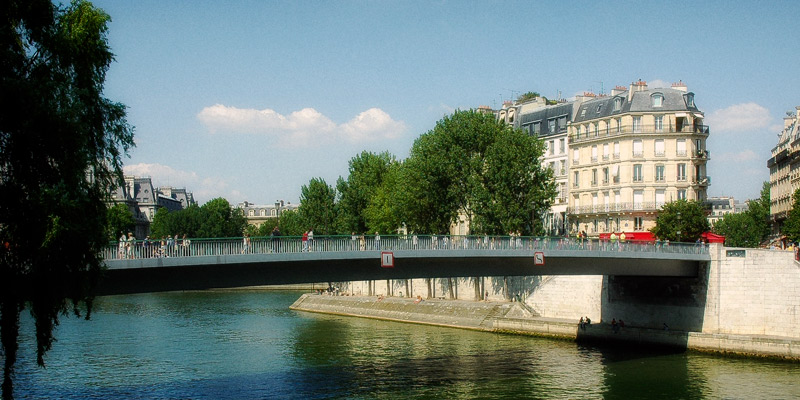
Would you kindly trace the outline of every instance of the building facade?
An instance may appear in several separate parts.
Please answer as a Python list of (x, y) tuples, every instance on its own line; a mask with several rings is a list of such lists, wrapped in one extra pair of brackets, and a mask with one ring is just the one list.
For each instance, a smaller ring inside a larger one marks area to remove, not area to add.
[(741, 213), (746, 212), (749, 208), (747, 203), (742, 203), (736, 200), (732, 197), (709, 197), (706, 201), (706, 206), (710, 209), (710, 213), (707, 218), (712, 229), (716, 223), (728, 214)]
[(134, 233), (137, 239), (144, 239), (149, 233), (149, 227), (159, 207), (165, 207), (171, 211), (175, 211), (187, 208), (192, 205), (196, 204), (192, 193), (183, 188), (161, 187), (155, 188), (150, 177), (124, 176), (124, 185), (118, 187), (111, 193), (110, 204), (125, 203), (133, 215), (136, 222), (136, 228)]
[(258, 205), (245, 201), (237, 205), (237, 208), (241, 209), (249, 225), (253, 225), (259, 227), (270, 219), (278, 219), (282, 212), (289, 210), (295, 210), (299, 207), (290, 203), (286, 203), (282, 200), (279, 200), (274, 203), (267, 205)]
[(611, 232), (647, 231), (654, 226), (658, 211), (667, 202), (681, 199), (705, 201), (710, 179), (706, 174), (706, 165), (710, 155), (705, 146), (710, 130), (703, 123), (704, 114), (694, 104), (694, 96), (681, 81), (670, 88), (648, 89), (646, 82), (639, 81), (631, 84), (630, 88), (616, 87), (611, 94), (583, 102), (578, 108), (576, 116), (568, 128), (569, 160), (570, 170), (568, 174), (570, 234), (584, 231), (591, 236)]
[(778, 143), (772, 150), (772, 156), (766, 164), (770, 171), (770, 210), (773, 223), (773, 233), (779, 233), (784, 221), (788, 217), (788, 213), (792, 208), (793, 201), (792, 196), (795, 190), (800, 189), (800, 106), (797, 106), (793, 115), (787, 115), (784, 119), (784, 127), (778, 138)]

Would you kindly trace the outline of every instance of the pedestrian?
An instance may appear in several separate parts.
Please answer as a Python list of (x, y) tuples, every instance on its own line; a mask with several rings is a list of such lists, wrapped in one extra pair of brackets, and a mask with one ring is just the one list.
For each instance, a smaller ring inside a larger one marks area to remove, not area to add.
[(128, 237), (126, 247), (126, 254), (127, 258), (132, 259), (134, 258), (134, 254), (135, 238), (131, 232), (128, 232)]
[(357, 250), (357, 244), (358, 238), (355, 232), (351, 232), (351, 239), (350, 246), (350, 250), (353, 251)]
[(250, 240), (249, 239), (249, 235), (245, 233), (244, 237), (243, 238), (242, 250), (241, 253), (244, 254), (248, 253), (249, 251)]
[(309, 251), (313, 251), (314, 235), (313, 228), (310, 228), (308, 234), (308, 249)]
[(612, 330), (614, 333), (618, 333), (619, 328), (617, 323), (616, 319), (612, 319), (611, 326), (612, 324)]
[(376, 230), (375, 235), (375, 249), (377, 250), (381, 250), (381, 238), (378, 232)]
[(308, 231), (304, 231), (304, 232), (301, 239), (302, 245), (302, 252), (307, 252), (308, 250)]
[(184, 256), (190, 256), (190, 241), (187, 237), (187, 234), (184, 233), (182, 238), (183, 252)]
[(276, 225), (272, 231), (270, 235), (272, 243), (273, 248), (273, 252), (279, 252), (280, 242), (280, 238), (281, 234), (278, 226)]
[(126, 255), (126, 250), (127, 238), (124, 232), (122, 232), (118, 242), (118, 258), (120, 259), (124, 259)]

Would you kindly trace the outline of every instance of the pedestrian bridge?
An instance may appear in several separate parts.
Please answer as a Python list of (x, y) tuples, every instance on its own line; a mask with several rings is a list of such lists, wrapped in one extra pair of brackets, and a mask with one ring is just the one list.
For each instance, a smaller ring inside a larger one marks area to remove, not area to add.
[(124, 242), (112, 244), (104, 253), (107, 269), (97, 291), (101, 295), (302, 283), (451, 277), (558, 275), (608, 275), (694, 277), (700, 264), (711, 260), (707, 244), (602, 241), (594, 239), (536, 237), (444, 236), (403, 235), (399, 236), (337, 236), (317, 237), (307, 242), (298, 237), (205, 239)]

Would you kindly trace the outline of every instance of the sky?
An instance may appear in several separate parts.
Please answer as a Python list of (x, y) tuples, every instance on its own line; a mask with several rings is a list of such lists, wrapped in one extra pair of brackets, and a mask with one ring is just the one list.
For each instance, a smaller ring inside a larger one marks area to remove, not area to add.
[(711, 181), (708, 196), (732, 196), (741, 201), (758, 197), (763, 182), (770, 178), (766, 163), (783, 127), (783, 117), (800, 103), (800, 54), (797, 50), (796, 4), (788, 1), (621, 2), (523, 1), (150, 1), (95, 0), (111, 17), (107, 39), (117, 59), (107, 73), (105, 96), (128, 106), (128, 122), (135, 127), (135, 146), (124, 161), (126, 175), (150, 176), (156, 186), (186, 187), (200, 204), (219, 196), (236, 203), (270, 204), (279, 199), (298, 204), (302, 186), (317, 177), (331, 185), (348, 174), (348, 161), (363, 151), (388, 151), (401, 160), (407, 157), (414, 140), (451, 112), (486, 105), (496, 108), (526, 91), (536, 91), (549, 98), (570, 98), (585, 91), (601, 92), (642, 79), (654, 87), (682, 80), (695, 95), (695, 103), (705, 114), (711, 132), (707, 144), (711, 157), (707, 169)]

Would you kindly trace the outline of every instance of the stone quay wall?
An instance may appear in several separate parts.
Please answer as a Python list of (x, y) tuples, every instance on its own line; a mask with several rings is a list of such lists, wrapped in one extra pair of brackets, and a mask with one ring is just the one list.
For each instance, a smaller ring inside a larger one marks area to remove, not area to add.
[[(576, 338), (582, 340), (627, 341), (682, 346), (693, 349), (800, 359), (800, 263), (795, 261), (791, 252), (770, 250), (729, 248), (711, 245), (712, 261), (701, 266), (698, 276), (694, 278), (625, 277), (617, 276), (544, 276), (417, 279), (409, 280), (349, 282), (335, 283), (342, 293), (368, 297), (365, 303), (349, 310), (326, 308), (307, 299), (305, 310), (495, 331), (509, 331)], [(396, 300), (413, 305), (416, 297), (427, 299), (427, 317), (418, 312), (425, 307), (406, 308), (403, 314), (389, 314), (382, 308)], [(593, 323), (587, 330), (578, 331), (577, 322), (582, 317), (590, 317)], [(625, 328), (615, 333), (609, 324), (612, 319), (625, 321)], [(432, 315), (440, 312), (451, 315), (453, 323), (437, 321)], [(509, 310), (485, 311), (492, 308), (485, 304), (509, 304)], [(445, 299), (448, 308), (429, 306)], [(470, 304), (483, 304), (481, 314)], [(384, 296), (381, 302), (376, 302), (377, 296)], [(369, 312), (363, 305), (372, 304)], [(318, 296), (332, 298), (341, 296)]]

